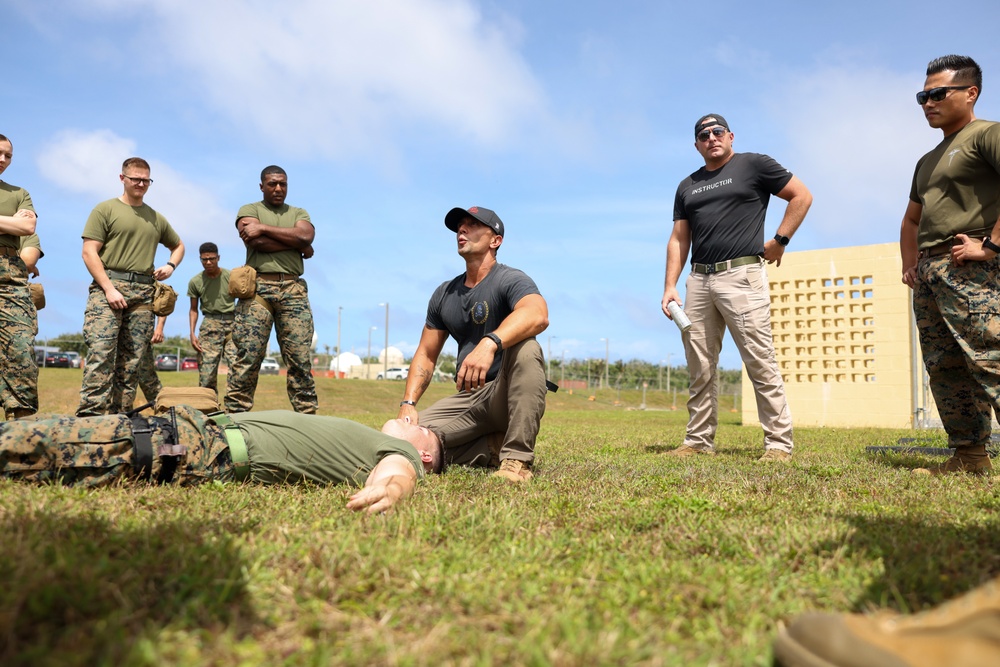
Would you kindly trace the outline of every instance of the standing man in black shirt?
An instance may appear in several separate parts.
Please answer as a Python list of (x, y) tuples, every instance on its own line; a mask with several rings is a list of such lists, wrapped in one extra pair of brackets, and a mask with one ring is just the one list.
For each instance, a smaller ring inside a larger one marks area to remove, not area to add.
[[(770, 320), (770, 296), (764, 262), (780, 264), (785, 248), (802, 222), (813, 200), (810, 192), (802, 182), (767, 155), (733, 152), (734, 135), (724, 117), (710, 113), (695, 123), (695, 145), (706, 165), (681, 182), (675, 196), (673, 229), (668, 243), (664, 293), (660, 307), (669, 318), (668, 306), (671, 301), (683, 306), (676, 286), (690, 248), (693, 262), (686, 286), (686, 312), (693, 325), (682, 335), (690, 377), (689, 418), (684, 443), (669, 455), (714, 454), (714, 438), (718, 422), (717, 369), (724, 333), (728, 328), (738, 348), (755, 391), (759, 419), (763, 427), (765, 452), (760, 461), (788, 461), (792, 453), (792, 422), (774, 352)], [(764, 219), (771, 194), (789, 202), (774, 238), (764, 242)]]
[[(496, 257), (504, 235), (504, 225), (494, 211), (474, 206), (467, 210), (454, 207), (445, 218), (445, 226), (456, 234), (459, 255), (466, 261), (466, 272), (443, 284), (432, 295), (419, 345), (411, 362), (398, 418), (426, 427), (440, 438), (445, 462), (477, 467), (499, 467), (496, 475), (517, 482), (530, 480), (536, 438), (545, 406), (546, 382), (542, 349), (534, 338), (548, 327), (547, 305), (532, 279), (519, 270), (498, 263)], [(438, 357), (450, 334), (458, 343), (457, 394), (444, 398), (418, 414), (416, 405), (432, 379)]]

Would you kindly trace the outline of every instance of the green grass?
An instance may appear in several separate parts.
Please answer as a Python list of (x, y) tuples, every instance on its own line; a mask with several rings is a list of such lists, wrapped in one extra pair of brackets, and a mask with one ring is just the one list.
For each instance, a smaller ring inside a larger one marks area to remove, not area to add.
[[(1000, 491), (989, 477), (936, 479), (910, 475), (910, 468), (933, 461), (916, 455), (871, 457), (864, 446), (892, 444), (913, 432), (876, 429), (797, 429), (793, 464), (756, 464), (761, 448), (760, 428), (739, 426), (737, 415), (723, 409), (718, 456), (672, 461), (662, 455), (682, 439), (687, 415), (654, 392), (647, 393), (647, 411), (636, 411), (642, 392), (607, 392), (552, 395), (537, 446), (537, 478), (528, 485), (513, 486), (479, 472), (455, 468), (424, 483), (412, 500), (388, 517), (363, 517), (346, 511), (347, 488), (207, 486), (191, 489), (121, 487), (91, 491), (0, 483), (0, 573), (0, 665), (330, 665), (622, 665), (767, 665), (777, 625), (806, 610), (920, 609), (957, 595), (1000, 572)], [(375, 425), (394, 414), (403, 383), (318, 379), (321, 410)], [(47, 368), (41, 377), (43, 411), (73, 411), (80, 373)], [(263, 377), (257, 408), (287, 408), (283, 378)], [(165, 374), (167, 384), (195, 384), (194, 373)], [(449, 385), (431, 387), (429, 398), (447, 394)]]

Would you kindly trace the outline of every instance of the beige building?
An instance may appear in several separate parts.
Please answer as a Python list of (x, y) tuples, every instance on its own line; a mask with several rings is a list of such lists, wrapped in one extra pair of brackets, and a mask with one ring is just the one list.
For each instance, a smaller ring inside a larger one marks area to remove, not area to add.
[[(926, 382), (912, 315), (910, 289), (901, 282), (901, 262), (897, 242), (866, 246), (785, 253), (781, 266), (767, 265), (771, 299), (771, 315), (776, 357), (784, 382), (795, 426), (873, 426), (903, 428), (940, 425)], [(753, 390), (744, 368), (742, 387), (742, 423), (759, 424)]]

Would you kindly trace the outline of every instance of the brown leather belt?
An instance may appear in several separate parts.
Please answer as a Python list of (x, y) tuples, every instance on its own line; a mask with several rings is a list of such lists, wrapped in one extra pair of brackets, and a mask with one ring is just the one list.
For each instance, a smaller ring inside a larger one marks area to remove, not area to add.
[(17, 249), (6, 246), (0, 246), (0, 255), (15, 257), (19, 256)]
[(952, 239), (921, 250), (918, 252), (918, 258), (921, 259), (943, 255), (950, 253), (952, 248), (957, 245), (961, 245), (962, 242)]
[(257, 279), (272, 282), (296, 281), (301, 277), (295, 274), (283, 273), (263, 273), (257, 272)]
[(692, 263), (692, 271), (696, 273), (709, 275), (718, 273), (729, 270), (729, 269), (752, 264), (760, 263), (761, 258), (755, 255), (753, 256), (746, 256), (711, 264)]

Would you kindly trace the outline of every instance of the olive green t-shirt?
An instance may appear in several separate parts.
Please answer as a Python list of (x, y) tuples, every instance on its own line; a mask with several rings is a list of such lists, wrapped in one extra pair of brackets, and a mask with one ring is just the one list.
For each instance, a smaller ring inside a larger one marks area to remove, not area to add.
[[(303, 220), (312, 224), (309, 214), (303, 209), (285, 204), (278, 208), (269, 207), (262, 201), (242, 206), (238, 211), (237, 220), (244, 217), (256, 218), (264, 225), (287, 228), (293, 228), (298, 220)], [(271, 253), (261, 252), (248, 247), (246, 264), (263, 273), (288, 273), (301, 276), (304, 271), (303, 255), (297, 250), (290, 250)]]
[(180, 238), (164, 217), (146, 204), (134, 208), (116, 198), (98, 204), (91, 212), (81, 238), (100, 241), (103, 245), (98, 254), (106, 270), (152, 274), (157, 244), (161, 243), (168, 248), (176, 247)]
[[(35, 212), (30, 196), (27, 191), (22, 188), (0, 181), (0, 215), (9, 216), (15, 215), (17, 211), (23, 209)], [(0, 245), (16, 249), (20, 246), (19, 236), (8, 234), (0, 234)]]
[(229, 293), (229, 287), (230, 271), (220, 267), (220, 275), (214, 278), (209, 278), (203, 271), (195, 275), (189, 282), (187, 296), (199, 299), (202, 315), (214, 315), (229, 314), (235, 312), (235, 300)]
[(40, 257), (44, 257), (44, 252), (41, 247), (39, 238), (36, 232), (30, 235), (19, 237), (19, 241), (18, 250), (19, 252), (25, 248), (31, 247), (39, 249)]
[(251, 480), (267, 483), (295, 483), (305, 481), (323, 484), (349, 483), (358, 486), (363, 486), (374, 467), (385, 457), (394, 454), (402, 455), (410, 461), (419, 479), (423, 478), (424, 472), (419, 453), (410, 443), (384, 434), (350, 420), (329, 416), (306, 415), (286, 410), (230, 414), (245, 437), (250, 461)]
[(956, 234), (973, 232), (981, 238), (991, 229), (1000, 217), (1000, 123), (976, 119), (954, 134), (944, 138), (942, 142), (918, 161), (911, 186), (910, 200), (923, 205), (918, 230), (918, 247), (923, 249), (951, 240)]

